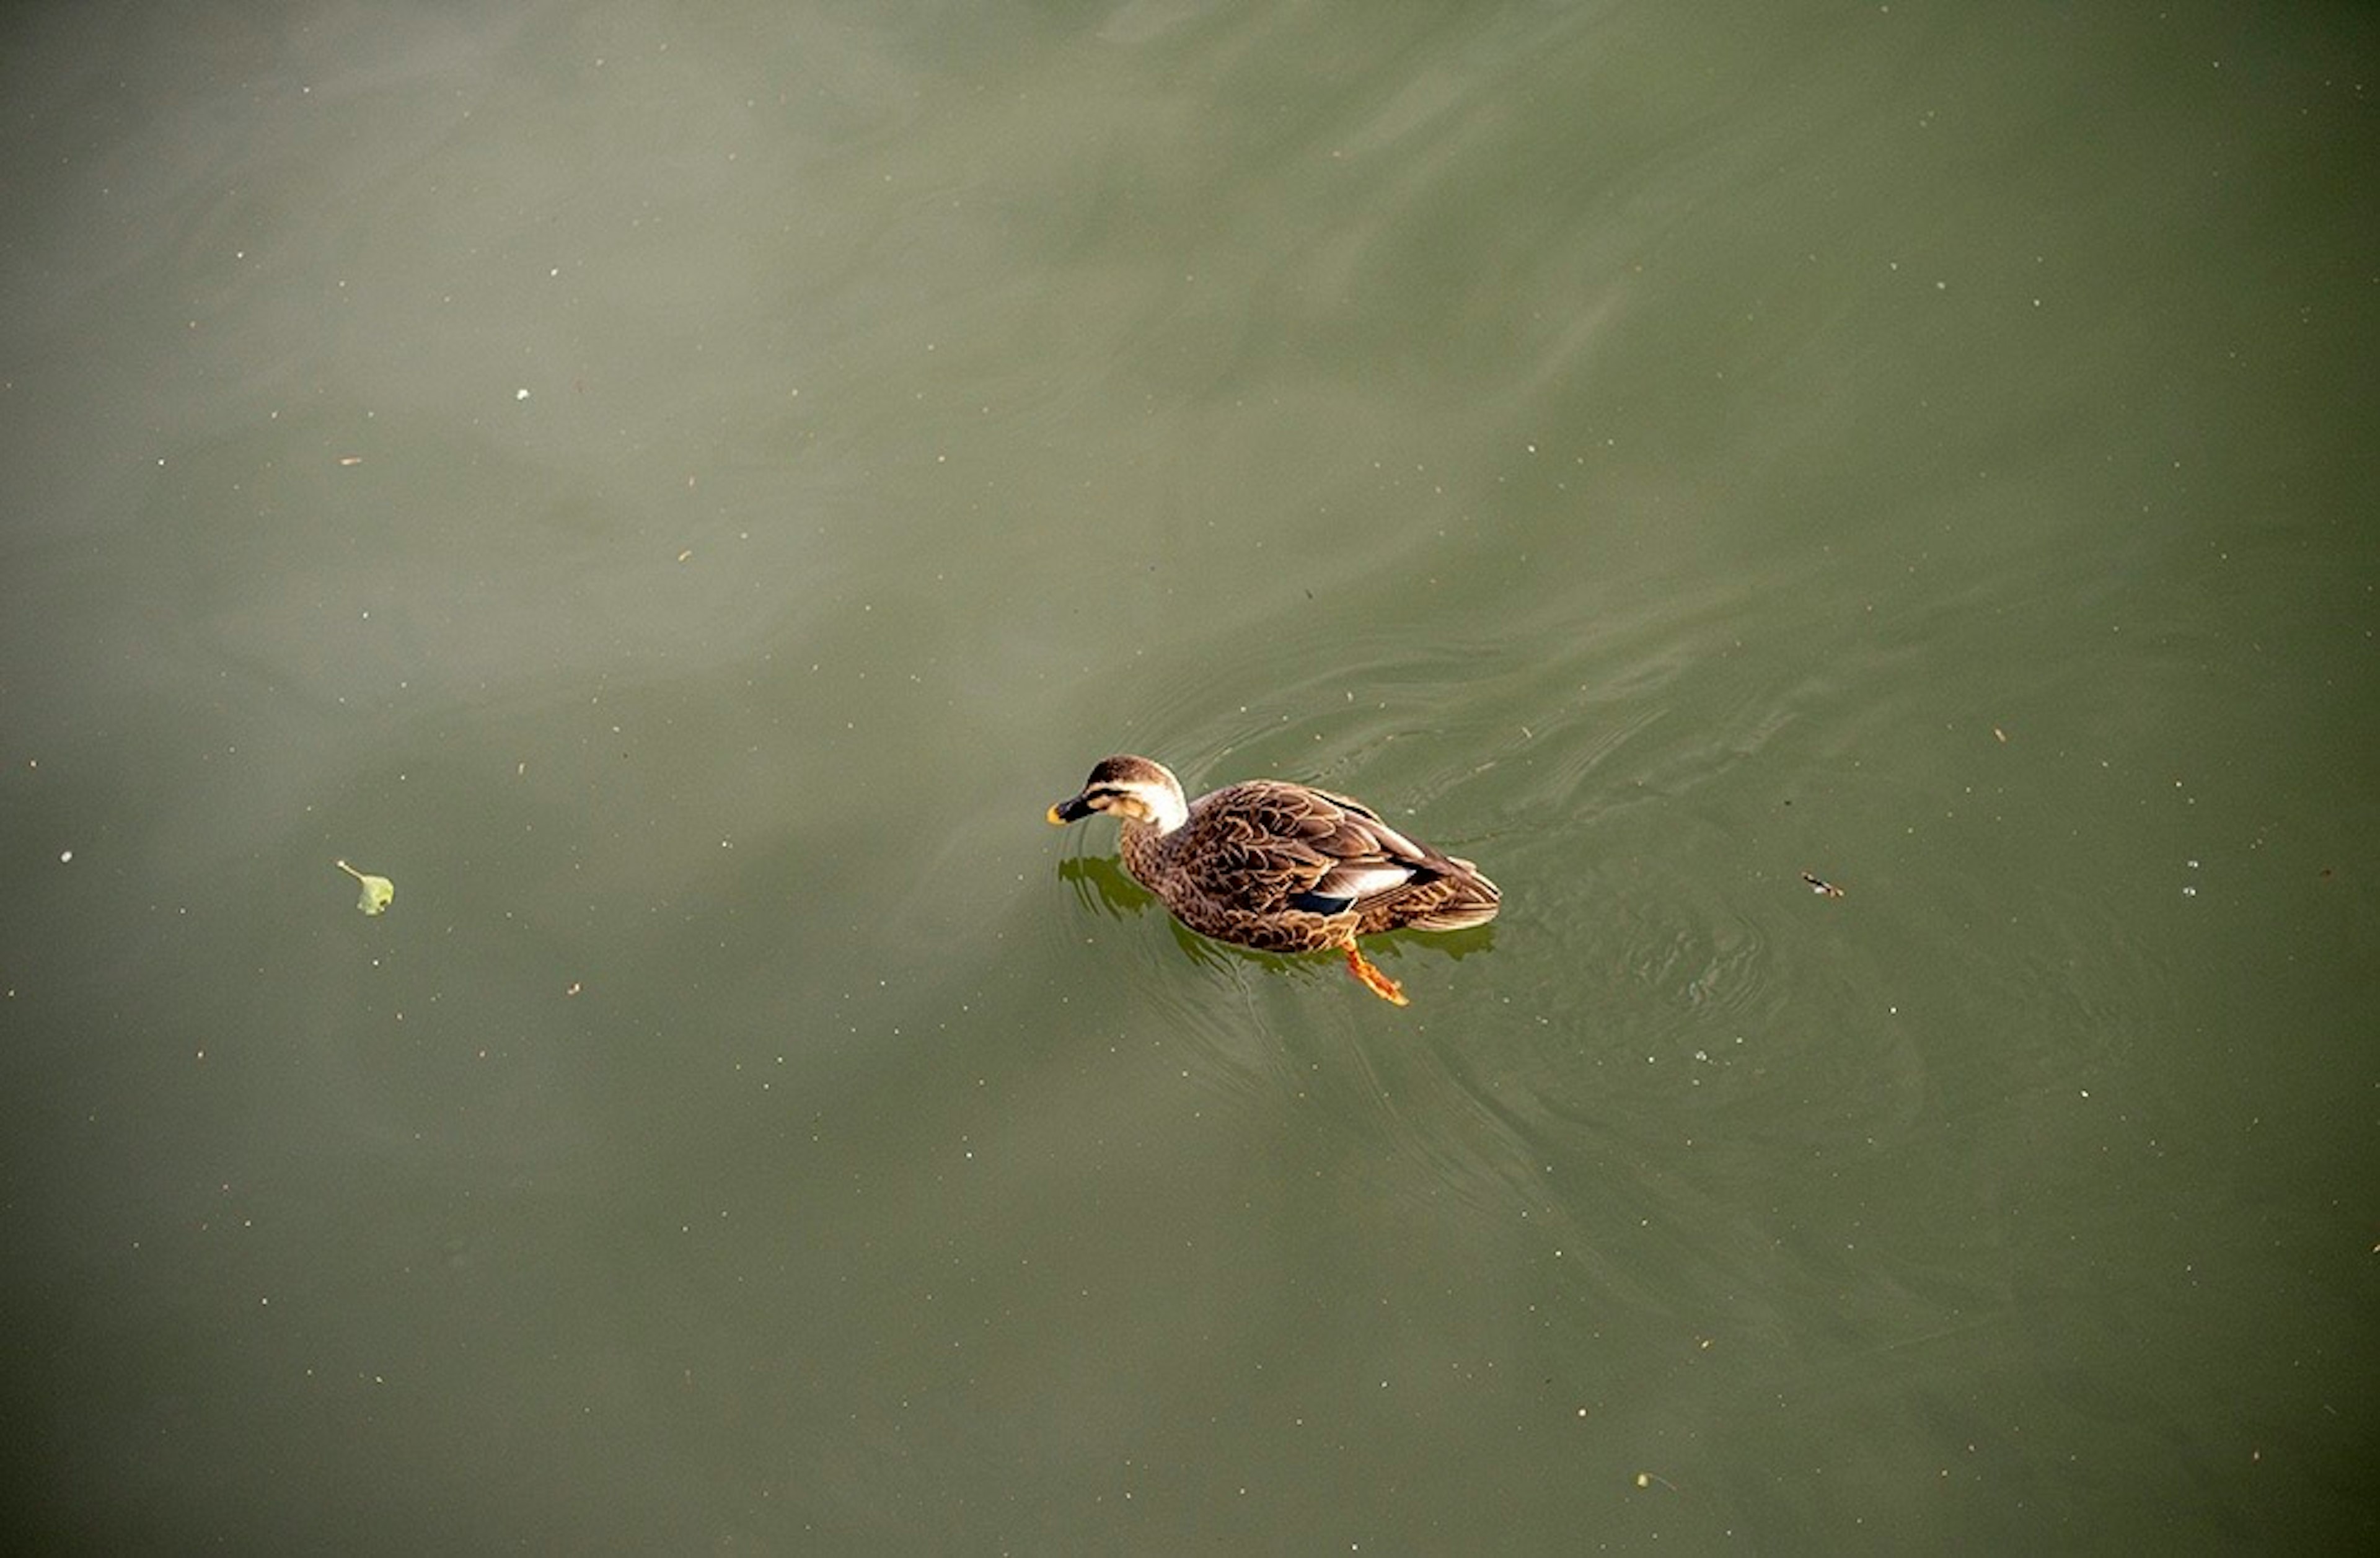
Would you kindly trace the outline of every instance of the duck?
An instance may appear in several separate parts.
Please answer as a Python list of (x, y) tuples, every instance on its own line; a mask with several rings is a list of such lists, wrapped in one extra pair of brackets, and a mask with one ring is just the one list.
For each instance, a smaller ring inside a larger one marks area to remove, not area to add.
[(1102, 812), (1118, 818), (1123, 867), (1188, 930), (1218, 941), (1276, 954), (1339, 951), (1364, 987), (1395, 1005), (1408, 1004), (1401, 986), (1363, 955), (1356, 938), (1401, 929), (1444, 932), (1487, 924), (1500, 910), (1500, 891), (1474, 863), (1408, 838), (1360, 800), (1278, 778), (1244, 781), (1188, 800), (1174, 773), (1149, 758), (1122, 753), (1099, 761), (1078, 793), (1048, 808), (1047, 821), (1062, 826)]

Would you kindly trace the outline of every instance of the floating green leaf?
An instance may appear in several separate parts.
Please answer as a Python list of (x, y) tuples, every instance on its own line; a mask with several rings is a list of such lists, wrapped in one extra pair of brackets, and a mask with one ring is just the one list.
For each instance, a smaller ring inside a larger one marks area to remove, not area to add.
[(355, 878), (362, 887), (357, 907), (367, 916), (378, 916), (388, 907), (394, 897), (394, 885), (387, 878), (360, 871), (341, 858), (334, 862), (338, 869)]

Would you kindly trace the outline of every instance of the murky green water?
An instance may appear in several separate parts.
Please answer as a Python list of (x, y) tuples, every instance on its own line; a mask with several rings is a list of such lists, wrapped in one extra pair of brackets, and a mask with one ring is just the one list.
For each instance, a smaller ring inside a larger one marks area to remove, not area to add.
[[(0, 1148), (10, 1526), (42, 1551), (1453, 1552), (2362, 1551), (2374, 1536), (2376, 633), (2373, 18), (2360, 7), (2178, 6), (2154, 15), (1937, 4), (993, 6), (21, 6), (1, 27)], [(1110, 750), (1159, 756), (1198, 788), (1264, 773), (1328, 783), (1489, 870), (1506, 895), (1492, 930), (1378, 947), (1415, 1004), (1389, 1008), (1327, 960), (1263, 959), (1189, 939), (1114, 871), (1111, 827), (1050, 831), (1040, 813)], [(341, 858), (395, 884), (386, 915), (361, 916)]]

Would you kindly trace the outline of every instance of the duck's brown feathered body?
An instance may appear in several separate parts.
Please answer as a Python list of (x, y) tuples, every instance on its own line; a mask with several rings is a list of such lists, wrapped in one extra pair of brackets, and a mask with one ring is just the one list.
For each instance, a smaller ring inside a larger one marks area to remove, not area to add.
[(1284, 781), (1260, 780), (1228, 785), (1185, 804), (1174, 775), (1150, 760), (1123, 755), (1101, 761), (1077, 796), (1050, 809), (1051, 822), (1071, 822), (1101, 810), (1119, 816), (1123, 867), (1191, 930), (1218, 940), (1272, 952), (1342, 951), (1359, 978), (1382, 996), (1403, 1004), (1401, 992), (1355, 951), (1355, 938), (1398, 929), (1451, 931), (1487, 923), (1500, 908), (1500, 890), (1470, 862), (1414, 841), (1353, 798)]

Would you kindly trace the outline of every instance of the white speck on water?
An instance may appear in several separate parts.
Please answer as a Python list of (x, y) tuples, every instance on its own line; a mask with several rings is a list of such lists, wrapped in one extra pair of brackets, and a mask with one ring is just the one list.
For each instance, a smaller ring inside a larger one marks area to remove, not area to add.
[(59, 857), (61, 863), (70, 863), (73, 858), (73, 852), (70, 848), (62, 851)]

